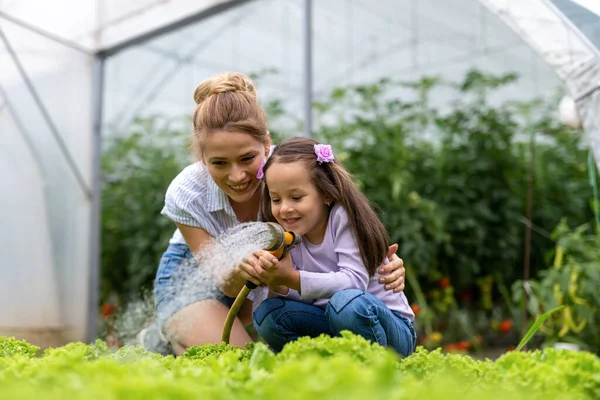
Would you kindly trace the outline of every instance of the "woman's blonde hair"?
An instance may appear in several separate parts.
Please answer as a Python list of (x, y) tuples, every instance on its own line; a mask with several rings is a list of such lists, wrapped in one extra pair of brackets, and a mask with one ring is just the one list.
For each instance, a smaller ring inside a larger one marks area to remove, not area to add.
[(242, 73), (231, 72), (209, 78), (199, 84), (194, 93), (194, 99), (197, 105), (193, 117), (194, 134), (193, 139), (193, 146), (198, 157), (202, 157), (204, 139), (206, 135), (221, 131), (248, 134), (262, 143), (266, 143), (268, 139), (265, 111), (259, 106), (255, 84), (251, 79)]

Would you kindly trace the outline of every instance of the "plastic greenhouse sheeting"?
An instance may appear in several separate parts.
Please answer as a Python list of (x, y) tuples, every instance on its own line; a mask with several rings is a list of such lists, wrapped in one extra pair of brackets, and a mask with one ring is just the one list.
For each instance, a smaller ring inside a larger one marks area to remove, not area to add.
[(573, 0), (573, 2), (579, 5), (600, 16), (600, 2), (598, 2), (594, 0)]
[[(313, 49), (312, 66), (312, 98), (317, 101), (327, 99), (335, 87), (372, 83), (383, 77), (412, 81), (424, 76), (442, 76), (447, 81), (463, 80), (468, 70), (475, 68), (492, 74), (517, 73), (520, 77), (518, 83), (504, 87), (493, 94), (491, 101), (522, 100), (551, 95), (560, 84), (559, 76), (521, 38), (476, 0), (378, 0), (375, 8), (369, 0), (328, 0), (313, 1), (312, 14)], [(277, 72), (261, 75), (258, 82), (260, 98), (265, 102), (280, 100), (285, 112), (285, 120), (269, 121), (273, 131), (290, 132), (298, 131), (293, 116), (301, 116), (305, 100), (304, 15), (303, 2), (295, 0), (261, 0), (246, 3), (196, 24), (189, 25), (124, 50), (107, 60), (103, 127), (106, 137), (126, 133), (133, 118), (158, 116), (179, 117), (189, 114), (192, 108), (191, 91), (200, 80), (225, 70), (239, 70), (248, 73), (273, 70)], [(451, 90), (440, 90), (431, 98), (432, 106), (447, 106), (449, 97), (454, 95)], [(413, 95), (412, 90), (396, 88), (393, 94), (403, 97)]]
[(594, 155), (597, 164), (600, 170), (600, 94), (598, 89), (600, 85), (600, 53), (597, 47), (549, 0), (479, 0), (519, 34), (523, 39), (527, 43), (546, 60), (547, 64), (551, 66), (565, 83), (569, 93), (575, 101), (581, 122), (586, 134), (588, 143)]
[(100, 76), (96, 61), (98, 52), (118, 46), (151, 31), (228, 2), (213, 0), (183, 0), (91, 1), (59, 0), (53, 1), (20, 0), (0, 2), (0, 189), (2, 193), (0, 250), (2, 254), (0, 288), (0, 335), (14, 335), (45, 346), (90, 339), (96, 335), (94, 319), (96, 315), (95, 295), (98, 242), (97, 177), (99, 142), (94, 127), (99, 99)]
[[(156, 110), (189, 111), (192, 89), (200, 78), (238, 66), (255, 71), (275, 65), (286, 74), (261, 83), (267, 98), (272, 92), (289, 99), (292, 110), (301, 109), (306, 90), (316, 98), (330, 92), (332, 86), (372, 81), (379, 74), (403, 74), (408, 78), (444, 71), (454, 79), (473, 66), (501, 74), (504, 64), (515, 68), (530, 81), (509, 90), (544, 94), (561, 80), (575, 101), (595, 158), (600, 161), (600, 114), (598, 49), (556, 5), (560, 0), (313, 0), (313, 87), (304, 84), (304, 0), (92, 0), (0, 0), (0, 218), (1, 224), (0, 335), (15, 335), (40, 345), (56, 345), (75, 340), (91, 340), (95, 335), (99, 230), (99, 159), (101, 127), (122, 127), (139, 112), (150, 114)], [(151, 83), (143, 86), (134, 79), (146, 76)], [(577, 0), (582, 6), (596, 9), (589, 0)], [(150, 91), (137, 97), (139, 87)]]

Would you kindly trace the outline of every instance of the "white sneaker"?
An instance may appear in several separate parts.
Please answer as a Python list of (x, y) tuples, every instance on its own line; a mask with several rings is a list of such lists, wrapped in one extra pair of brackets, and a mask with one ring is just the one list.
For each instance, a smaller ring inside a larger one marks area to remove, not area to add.
[(155, 322), (149, 326), (140, 331), (136, 337), (138, 343), (147, 349), (147, 350), (155, 352), (165, 356), (168, 355), (174, 355), (172, 347), (170, 343), (164, 336), (160, 331), (158, 324)]

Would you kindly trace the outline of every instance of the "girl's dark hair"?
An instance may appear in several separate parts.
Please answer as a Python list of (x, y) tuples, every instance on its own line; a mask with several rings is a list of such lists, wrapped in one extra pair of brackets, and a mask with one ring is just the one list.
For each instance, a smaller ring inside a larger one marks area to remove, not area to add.
[[(318, 163), (314, 150), (315, 140), (303, 137), (287, 139), (276, 147), (263, 168), (265, 175), (272, 163), (291, 163), (299, 161), (303, 161), (310, 172), (312, 181), (325, 198), (341, 205), (347, 213), (351, 230), (358, 244), (362, 259), (370, 275), (373, 276), (377, 268), (386, 259), (389, 239), (386, 229), (373, 210), (368, 199), (363, 195), (353, 182), (350, 174), (338, 161)], [(272, 222), (276, 221), (271, 211), (271, 199), (267, 185), (264, 185), (261, 203), (261, 220)]]

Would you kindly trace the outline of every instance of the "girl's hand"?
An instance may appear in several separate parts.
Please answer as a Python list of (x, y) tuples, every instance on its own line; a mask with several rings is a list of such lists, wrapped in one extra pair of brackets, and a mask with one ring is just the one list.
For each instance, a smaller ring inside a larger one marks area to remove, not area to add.
[(379, 272), (382, 276), (379, 281), (380, 283), (385, 284), (385, 290), (392, 290), (395, 292), (400, 292), (404, 290), (405, 284), (405, 270), (402, 259), (401, 259), (395, 254), (398, 248), (398, 244), (395, 244), (389, 247), (388, 254), (389, 263), (379, 268)]
[(245, 258), (240, 265), (237, 266), (236, 271), (240, 277), (241, 277), (245, 280), (249, 281), (258, 286), (265, 284), (260, 278), (260, 273), (264, 270), (257, 256), (253, 254)]
[(254, 251), (254, 255), (260, 264), (263, 269), (268, 271), (277, 269), (276, 265), (279, 263), (279, 260), (269, 252), (264, 250), (259, 250), (255, 252)]
[[(284, 286), (294, 288), (299, 285), (299, 277), (298, 272), (293, 267), (291, 256), (289, 254), (281, 260), (277, 260), (274, 256), (267, 252), (267, 254), (263, 254), (260, 258), (263, 270), (259, 275), (260, 279), (271, 288), (274, 288), (280, 286)], [(298, 284), (294, 284), (297, 279)]]

